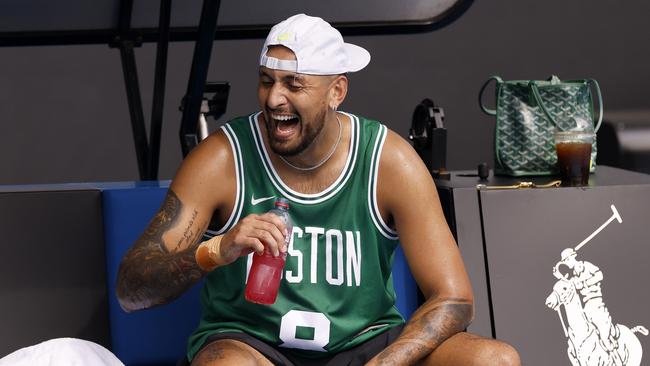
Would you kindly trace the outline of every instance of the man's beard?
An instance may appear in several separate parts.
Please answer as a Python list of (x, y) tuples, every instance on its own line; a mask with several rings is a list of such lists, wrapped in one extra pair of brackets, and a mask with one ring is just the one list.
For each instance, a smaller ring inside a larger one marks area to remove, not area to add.
[(296, 146), (288, 146), (275, 140), (272, 135), (272, 134), (267, 125), (267, 135), (270, 147), (274, 153), (284, 156), (296, 156), (308, 148), (314, 141), (323, 129), (325, 122), (325, 111), (320, 111), (313, 120), (315, 122), (310, 124), (303, 123), (304, 121), (301, 117), (301, 129), (300, 140)]

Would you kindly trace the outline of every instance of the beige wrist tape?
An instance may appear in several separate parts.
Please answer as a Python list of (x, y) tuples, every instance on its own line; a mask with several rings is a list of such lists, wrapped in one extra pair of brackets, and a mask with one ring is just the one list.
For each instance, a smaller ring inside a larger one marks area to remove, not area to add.
[(195, 254), (195, 258), (198, 265), (202, 270), (207, 272), (213, 270), (219, 266), (224, 264), (221, 257), (220, 250), (220, 246), (223, 235), (219, 236), (216, 236), (208, 240), (202, 242), (197, 248)]

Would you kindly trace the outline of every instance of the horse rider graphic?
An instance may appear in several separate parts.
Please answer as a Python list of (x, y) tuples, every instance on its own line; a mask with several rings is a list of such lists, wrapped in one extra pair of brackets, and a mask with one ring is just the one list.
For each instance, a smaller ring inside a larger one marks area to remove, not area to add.
[[(566, 248), (561, 253), (561, 259), (555, 266), (553, 270), (554, 276), (558, 279), (566, 279), (572, 282), (579, 293), (585, 316), (596, 328), (601, 344), (611, 357), (614, 365), (622, 365), (622, 361), (616, 351), (618, 344), (617, 328), (612, 326), (612, 319), (608, 310), (602, 298), (601, 283), (603, 279), (603, 273), (597, 266), (587, 261), (582, 261), (576, 260), (577, 252), (572, 248)], [(566, 266), (569, 270), (564, 273), (565, 271), (562, 265)]]

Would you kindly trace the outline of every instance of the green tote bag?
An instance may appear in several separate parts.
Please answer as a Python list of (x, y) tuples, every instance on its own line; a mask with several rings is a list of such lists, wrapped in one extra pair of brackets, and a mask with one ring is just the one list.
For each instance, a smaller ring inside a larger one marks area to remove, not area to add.
[[(602, 121), (603, 110), (601, 93), (597, 81), (592, 79), (562, 81), (555, 76), (545, 80), (521, 80), (503, 81), (499, 76), (492, 76), (482, 86), (479, 93), (479, 106), (487, 115), (496, 116), (496, 124), (494, 140), (495, 174), (515, 176), (540, 175), (550, 175), (559, 173), (556, 167), (557, 157), (553, 137), (554, 131), (565, 131), (577, 128), (597, 131)], [(483, 93), (493, 79), (496, 83), (496, 109), (489, 109), (483, 103)], [(594, 138), (591, 156), (591, 166), (590, 171), (594, 173), (597, 151), (596, 142)], [(595, 119), (593, 98), (591, 91), (592, 85), (595, 90), (599, 108), (599, 115)]]

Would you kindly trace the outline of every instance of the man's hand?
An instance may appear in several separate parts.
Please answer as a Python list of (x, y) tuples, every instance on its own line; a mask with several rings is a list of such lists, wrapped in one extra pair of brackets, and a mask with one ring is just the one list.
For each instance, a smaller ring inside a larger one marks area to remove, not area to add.
[(226, 233), (221, 241), (219, 254), (221, 263), (225, 264), (229, 264), (233, 262), (241, 256), (254, 252), (261, 254), (266, 250), (275, 256), (287, 251), (285, 243), (285, 236), (289, 235), (285, 225), (281, 219), (276, 215), (271, 213), (267, 213), (260, 215), (252, 214), (239, 221), (231, 230)]

